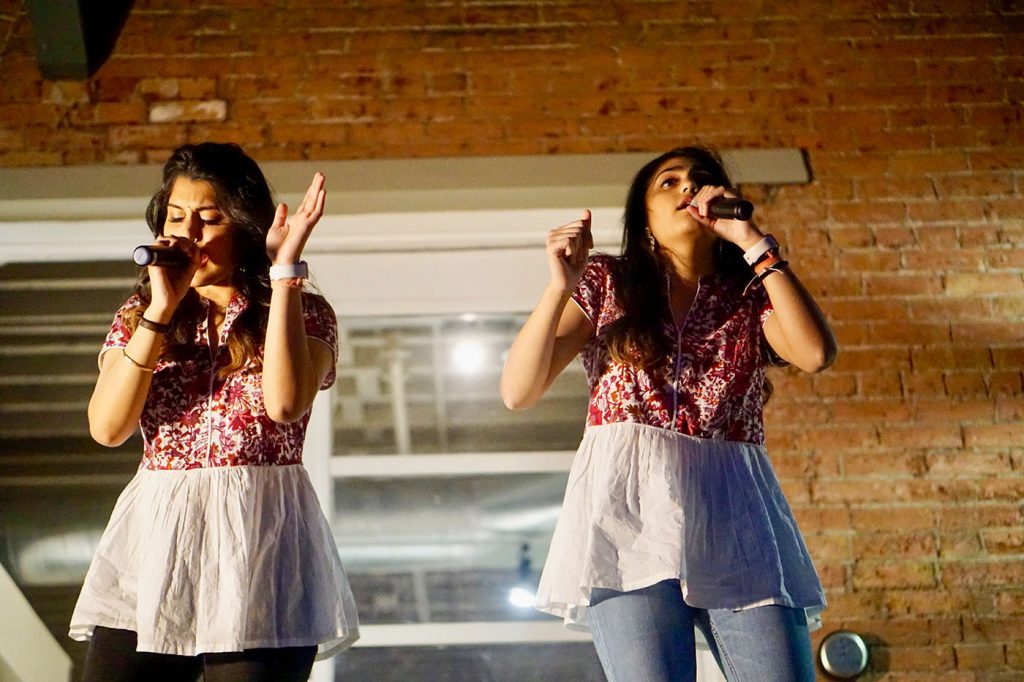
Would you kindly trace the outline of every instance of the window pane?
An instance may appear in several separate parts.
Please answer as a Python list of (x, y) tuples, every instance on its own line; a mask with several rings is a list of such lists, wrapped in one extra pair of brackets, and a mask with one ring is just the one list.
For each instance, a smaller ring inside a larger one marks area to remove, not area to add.
[(567, 473), (548, 473), (379, 479), (371, 478), (341, 479), (335, 482), (333, 523), (341, 555), (355, 592), (362, 622), (369, 624), (462, 622), (551, 618), (535, 611), (527, 604), (516, 606), (509, 600), (515, 587), (533, 592), (546, 555), (565, 489)]
[(556, 381), (537, 408), (514, 412), (504, 408), (497, 388), (506, 353), (526, 315), (463, 315), (401, 318), (361, 318), (340, 320), (341, 344), (334, 407), (335, 454), (406, 454), (549, 450), (575, 450), (582, 435), (588, 392), (582, 367), (575, 361)]

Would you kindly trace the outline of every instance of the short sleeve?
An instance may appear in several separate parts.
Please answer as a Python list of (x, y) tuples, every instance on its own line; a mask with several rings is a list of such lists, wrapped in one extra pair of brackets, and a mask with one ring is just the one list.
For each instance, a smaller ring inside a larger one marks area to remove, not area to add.
[(132, 332), (124, 322), (124, 314), (128, 311), (141, 305), (143, 301), (137, 295), (133, 295), (119, 308), (114, 317), (113, 321), (98, 355), (98, 361), (102, 359), (103, 354), (112, 349), (126, 347), (132, 336)]
[(335, 382), (338, 353), (338, 329), (336, 316), (332, 308), (323, 297), (315, 294), (303, 293), (303, 313), (306, 336), (323, 343), (331, 350), (332, 358), (332, 365), (319, 390), (323, 390), (330, 387)]
[(762, 286), (758, 286), (753, 288), (751, 295), (754, 301), (754, 308), (759, 318), (760, 325), (763, 326), (767, 320), (772, 314), (774, 310), (770, 300), (766, 292)]
[(789, 363), (781, 358), (770, 345), (763, 333), (763, 327), (774, 311), (771, 301), (763, 287), (757, 285), (750, 294), (753, 299), (753, 309), (759, 320), (759, 328), (761, 331), (761, 344), (764, 356), (768, 364), (775, 366), (785, 366)]
[(612, 267), (612, 257), (605, 255), (595, 255), (589, 259), (582, 276), (572, 295), (572, 299), (597, 330), (602, 319), (602, 312), (606, 306), (606, 299), (611, 290), (609, 284)]

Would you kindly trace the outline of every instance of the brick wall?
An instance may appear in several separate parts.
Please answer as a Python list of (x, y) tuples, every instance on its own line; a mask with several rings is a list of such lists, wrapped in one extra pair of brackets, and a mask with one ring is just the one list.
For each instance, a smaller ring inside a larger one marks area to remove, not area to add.
[(112, 58), (89, 82), (42, 82), (32, 56), (31, 29), (21, 0), (0, 0), (0, 166), (155, 162), (180, 142), (210, 139), (239, 141), (260, 160), (652, 151), (694, 141), (726, 148), (796, 146), (805, 149), (815, 180), (807, 186), (746, 189), (833, 321), (842, 347), (836, 367), (818, 376), (775, 373), (776, 396), (769, 408), (770, 449), (829, 591), (826, 632), (845, 626), (863, 633), (874, 648), (873, 680), (1015, 680), (1024, 676), (1024, 400), (1022, 394), (1024, 291), (1024, 121), (1024, 4), (1010, 0), (820, 0), (654, 1), (458, 0), (416, 3), (279, 1), (260, 11), (241, 0), (199, 3), (137, 0)]

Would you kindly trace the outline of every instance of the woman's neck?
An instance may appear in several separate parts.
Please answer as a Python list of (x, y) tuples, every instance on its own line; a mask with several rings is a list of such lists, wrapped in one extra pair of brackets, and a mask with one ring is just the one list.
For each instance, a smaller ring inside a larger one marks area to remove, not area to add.
[(230, 286), (215, 285), (196, 287), (196, 292), (203, 298), (209, 302), (210, 306), (221, 310), (225, 310), (236, 292), (235, 288)]
[(708, 245), (693, 243), (669, 246), (662, 245), (659, 249), (660, 253), (668, 269), (678, 280), (695, 285), (702, 277), (715, 273), (715, 260), (713, 250), (713, 244)]

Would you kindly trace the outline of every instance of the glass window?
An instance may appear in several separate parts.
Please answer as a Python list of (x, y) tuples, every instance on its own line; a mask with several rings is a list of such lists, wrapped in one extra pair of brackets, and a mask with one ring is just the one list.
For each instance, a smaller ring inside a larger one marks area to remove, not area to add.
[(508, 350), (526, 315), (466, 315), (453, 316), (341, 319), (341, 347), (334, 398), (334, 453), (340, 455), (460, 453), (575, 450), (580, 440), (586, 413), (587, 387), (581, 364), (574, 362), (559, 377), (535, 409), (511, 412), (502, 405), (498, 390), (499, 376)]
[(532, 599), (563, 499), (571, 457), (581, 438), (587, 408), (587, 387), (582, 367), (574, 361), (534, 409), (512, 412), (502, 404), (497, 387), (507, 351), (525, 319), (525, 314), (489, 315), (462, 315), (341, 319), (341, 353), (333, 399), (333, 528), (359, 607), (361, 623), (376, 625), (555, 620), (532, 609)]
[(515, 620), (548, 618), (532, 608), (532, 596), (546, 555), (566, 485), (567, 473), (519, 474), (391, 478), (343, 478), (335, 481), (333, 528), (359, 607), (361, 623), (420, 623)]

